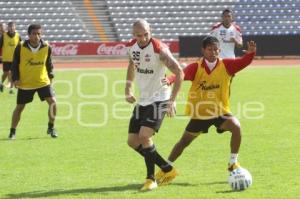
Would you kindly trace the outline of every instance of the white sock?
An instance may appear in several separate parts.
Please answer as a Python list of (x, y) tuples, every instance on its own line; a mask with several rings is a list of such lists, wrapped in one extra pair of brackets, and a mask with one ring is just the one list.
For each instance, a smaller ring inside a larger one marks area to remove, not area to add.
[(168, 160), (165, 161), (170, 165), (173, 166), (173, 162), (172, 162)]
[(237, 160), (238, 156), (238, 154), (232, 153), (231, 154), (229, 160), (229, 164), (231, 165), (238, 162)]

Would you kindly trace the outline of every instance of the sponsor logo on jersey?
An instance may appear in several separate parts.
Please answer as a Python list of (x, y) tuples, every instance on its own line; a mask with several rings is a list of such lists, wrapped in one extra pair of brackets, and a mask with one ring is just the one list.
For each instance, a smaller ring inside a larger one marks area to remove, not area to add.
[(145, 56), (145, 62), (150, 62), (151, 58), (151, 55), (147, 54)]
[(138, 73), (147, 74), (152, 74), (155, 72), (151, 69), (149, 69), (145, 68), (147, 69), (142, 69), (138, 67), (137, 66), (137, 71)]
[(214, 84), (210, 85), (207, 85), (206, 81), (202, 81), (199, 86), (199, 88), (201, 88), (203, 90), (211, 90), (220, 88), (220, 85), (219, 84), (215, 85)]
[(40, 61), (34, 62), (33, 59), (28, 59), (30, 60), (27, 60), (26, 66), (29, 66), (27, 65), (32, 66), (43, 66), (44, 64), (45, 63)]

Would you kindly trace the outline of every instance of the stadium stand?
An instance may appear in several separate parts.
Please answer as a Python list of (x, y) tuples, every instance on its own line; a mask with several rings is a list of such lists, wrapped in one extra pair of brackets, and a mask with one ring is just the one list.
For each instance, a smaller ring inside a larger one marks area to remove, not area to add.
[(281, 35), (300, 34), (300, 0), (239, 0), (234, 4), (233, 8), (236, 14), (236, 20), (238, 24), (242, 27), (244, 35)]
[(153, 29), (153, 35), (163, 40), (177, 40), (179, 35), (201, 35), (209, 32), (213, 24), (220, 20), (220, 13), (225, 8), (232, 8), (235, 2), (232, 0), (181, 0), (135, 0), (108, 0), (107, 3), (112, 19), (115, 24), (116, 30), (119, 36), (120, 40), (124, 41), (129, 39), (132, 37), (131, 32), (131, 24), (138, 18), (144, 18), (149, 21)]
[[(118, 38), (109, 14), (107, 5), (105, 0), (93, 0), (95, 1), (89, 0), (72, 0), (72, 5), (75, 7), (78, 14), (81, 18), (89, 31), (92, 34), (93, 38), (100, 38), (101, 41), (116, 41), (119, 39)], [(96, 39), (94, 40), (98, 40), (100, 39)]]
[[(16, 1), (0, 1), (0, 21), (6, 23), (10, 21), (14, 21), (16, 23), (18, 32), (20, 33), (23, 38), (25, 38), (27, 34), (27, 26), (31, 23), (39, 23), (43, 26), (44, 30), (44, 38), (49, 41), (57, 41), (61, 42), (68, 41), (99, 41), (100, 39), (97, 34), (93, 34), (91, 26), (88, 20), (83, 21), (84, 17), (81, 17), (79, 14), (82, 9), (78, 11), (76, 8), (76, 5), (78, 8), (78, 3), (82, 2), (81, 0), (67, 1), (64, 0), (60, 1), (52, 1), (30, 0)], [(112, 39), (110, 40), (115, 40), (115, 35)]]
[(220, 13), (225, 8), (230, 8), (234, 10), (237, 23), (241, 26), (244, 35), (275, 35), (300, 34), (300, 0), (64, 0), (60, 1), (22, 0), (8, 1), (0, 0), (0, 22), (14, 21), (17, 25), (17, 29), (21, 34), (24, 39), (26, 32), (27, 26), (31, 23), (37, 22), (43, 25), (45, 33), (45, 38), (50, 41), (126, 41), (132, 37), (131, 32), (131, 28), (132, 22), (139, 18), (144, 18), (151, 23), (153, 30), (153, 35), (163, 40), (177, 40), (180, 35), (184, 36), (187, 35), (194, 36), (207, 34), (210, 30), (212, 25), (220, 20)]
[(166, 40), (177, 40), (179, 35), (189, 35), (193, 36), (206, 34), (210, 31), (210, 27), (215, 23), (220, 20), (220, 13), (225, 8), (230, 8), (234, 10), (237, 22), (242, 28), (244, 35), (261, 35), (300, 34), (300, 1), (298, 0), (159, 0), (135, 0), (108, 0), (107, 3), (112, 18), (115, 24), (116, 30), (121, 40), (128, 40), (131, 36), (131, 31), (130, 26), (135, 19), (140, 18), (145, 18), (152, 24), (154, 36)]

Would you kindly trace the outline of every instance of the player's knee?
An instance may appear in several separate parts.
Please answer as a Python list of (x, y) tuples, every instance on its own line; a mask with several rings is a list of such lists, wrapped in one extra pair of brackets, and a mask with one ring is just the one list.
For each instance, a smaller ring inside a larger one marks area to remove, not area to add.
[(149, 136), (148, 136), (144, 134), (139, 134), (139, 139), (141, 142), (142, 143), (146, 143), (150, 142), (150, 140)]
[(237, 135), (240, 136), (241, 134), (241, 130), (240, 125), (236, 125), (232, 126), (232, 129), (230, 130), (233, 135)]
[(241, 130), (241, 126), (239, 121), (237, 120), (239, 119), (233, 118), (230, 120), (229, 129), (229, 131), (236, 134), (240, 134)]
[(127, 145), (132, 148), (135, 149), (140, 145), (140, 141), (139, 141), (138, 137), (131, 137), (129, 136), (127, 140)]
[(54, 98), (50, 98), (49, 103), (49, 104), (54, 105), (56, 105), (56, 99)]
[(127, 141), (127, 145), (130, 147), (135, 149), (135, 142), (131, 141), (133, 140), (128, 139)]

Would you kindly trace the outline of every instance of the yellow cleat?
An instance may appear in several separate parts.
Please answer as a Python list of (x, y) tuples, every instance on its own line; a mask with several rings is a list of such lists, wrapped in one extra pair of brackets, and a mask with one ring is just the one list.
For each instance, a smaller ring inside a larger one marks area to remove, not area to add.
[(161, 170), (160, 170), (155, 174), (155, 178), (158, 183), (158, 185), (161, 180), (161, 178), (166, 174)]
[(239, 163), (237, 162), (232, 164), (230, 164), (232, 165), (228, 164), (228, 171), (230, 172), (236, 169), (241, 167)]
[(172, 180), (174, 180), (175, 177), (179, 175), (178, 171), (173, 167), (171, 171), (164, 173), (166, 172), (160, 171), (158, 172), (155, 177), (157, 177), (158, 184), (161, 185), (165, 185), (169, 184)]
[(157, 186), (157, 182), (150, 179), (146, 179), (146, 180), (143, 186), (140, 190), (143, 191), (149, 191), (153, 189), (157, 188), (158, 184)]

